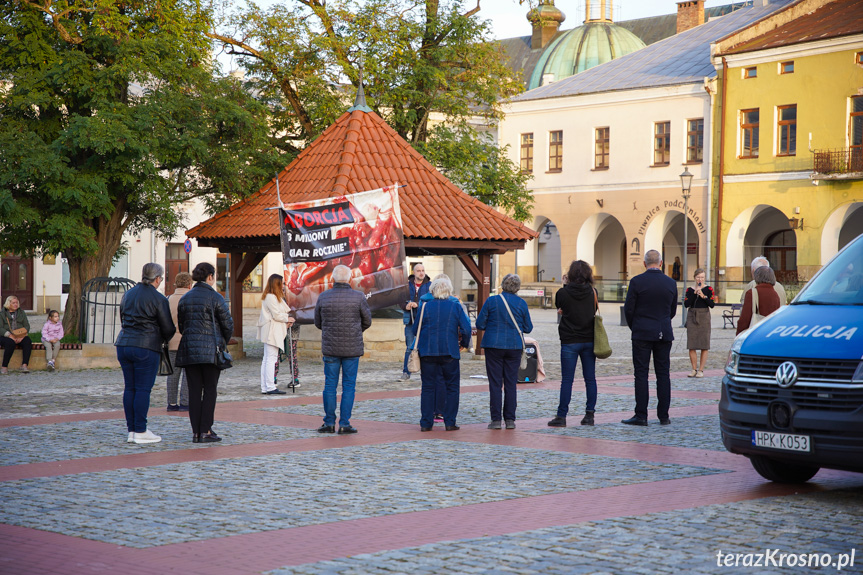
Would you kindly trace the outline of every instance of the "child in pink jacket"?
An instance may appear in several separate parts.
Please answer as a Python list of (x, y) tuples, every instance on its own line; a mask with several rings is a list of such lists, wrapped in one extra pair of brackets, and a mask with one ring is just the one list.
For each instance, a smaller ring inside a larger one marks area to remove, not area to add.
[(42, 342), (45, 348), (47, 365), (48, 371), (55, 371), (55, 360), (58, 354), (60, 347), (60, 341), (64, 336), (64, 330), (57, 310), (49, 310), (48, 314), (48, 318), (42, 328), (41, 335)]

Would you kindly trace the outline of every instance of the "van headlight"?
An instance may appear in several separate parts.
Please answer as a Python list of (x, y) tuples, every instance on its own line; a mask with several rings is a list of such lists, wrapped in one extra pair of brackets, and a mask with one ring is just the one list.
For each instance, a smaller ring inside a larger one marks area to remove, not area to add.
[(749, 329), (736, 337), (730, 349), (726, 365), (725, 370), (728, 375), (734, 376), (738, 374), (740, 351), (745, 340), (748, 337)]
[(738, 372), (739, 361), (740, 355), (738, 352), (732, 350), (729, 353), (727, 362), (725, 368), (726, 373), (732, 376), (736, 376)]

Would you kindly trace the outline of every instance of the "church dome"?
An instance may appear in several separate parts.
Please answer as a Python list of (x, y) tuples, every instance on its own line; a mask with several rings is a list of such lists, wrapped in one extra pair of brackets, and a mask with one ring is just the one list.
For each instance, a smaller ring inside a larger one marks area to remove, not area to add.
[(545, 48), (531, 75), (528, 89), (532, 89), (548, 83), (560, 80), (614, 59), (636, 51), (646, 46), (644, 42), (629, 30), (616, 25), (608, 19), (604, 18), (599, 20), (589, 20), (580, 26), (560, 35)]

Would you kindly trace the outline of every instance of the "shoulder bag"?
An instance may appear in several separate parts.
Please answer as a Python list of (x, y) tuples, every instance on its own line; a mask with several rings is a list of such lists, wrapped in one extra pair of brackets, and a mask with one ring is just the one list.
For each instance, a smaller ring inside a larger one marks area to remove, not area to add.
[(605, 359), (611, 356), (612, 352), (607, 333), (604, 327), (603, 319), (599, 311), (598, 302), (598, 298), (594, 290), (595, 304), (596, 308), (594, 320), (594, 355), (599, 359)]
[(161, 347), (160, 358), (160, 364), (158, 374), (160, 376), (166, 376), (173, 375), (174, 369), (170, 359), (169, 351), (167, 342), (163, 342)]
[(11, 328), (11, 324), (9, 320), (9, 317), (4, 314), (4, 318), (6, 321), (10, 334), (14, 337), (24, 337), (28, 335), (28, 331), (26, 327), (21, 327), (14, 329)]
[(503, 302), (519, 334), (522, 341), (522, 351), (519, 369), (523, 370), (527, 368), (527, 360), (528, 360), (524, 338), (523, 334), (511, 311), (511, 310), (502, 293), (499, 296)]
[(211, 310), (211, 314), (214, 331), (214, 336), (216, 343), (216, 349), (214, 361), (214, 365), (220, 370), (224, 370), (232, 367), (233, 358), (226, 348), (227, 346), (227, 342), (225, 342), (225, 346), (222, 346), (222, 341), (215, 318), (214, 310)]
[(416, 373), (420, 371), (420, 367), (421, 365), (418, 350), (418, 345), (424, 311), (424, 306), (422, 306), (420, 315), (418, 320), (416, 333), (413, 348), (410, 353), (408, 363), (408, 371), (411, 373)]
[(750, 329), (765, 319), (766, 316), (762, 315), (758, 313), (759, 309), (759, 302), (757, 289), (757, 285), (751, 289), (752, 295), (752, 315), (750, 323)]

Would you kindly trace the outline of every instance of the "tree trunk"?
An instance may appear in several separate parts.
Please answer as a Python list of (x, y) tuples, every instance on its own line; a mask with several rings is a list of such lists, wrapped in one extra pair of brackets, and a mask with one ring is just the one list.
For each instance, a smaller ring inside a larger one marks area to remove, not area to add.
[(93, 226), (100, 249), (95, 253), (78, 256), (70, 254), (66, 255), (70, 274), (68, 297), (63, 319), (63, 328), (66, 333), (76, 333), (80, 338), (79, 322), (84, 284), (95, 277), (108, 277), (114, 256), (120, 247), (123, 235), (131, 218), (124, 219), (126, 207), (125, 200), (118, 200), (114, 211), (109, 219), (101, 218), (93, 221)]

